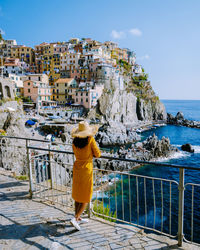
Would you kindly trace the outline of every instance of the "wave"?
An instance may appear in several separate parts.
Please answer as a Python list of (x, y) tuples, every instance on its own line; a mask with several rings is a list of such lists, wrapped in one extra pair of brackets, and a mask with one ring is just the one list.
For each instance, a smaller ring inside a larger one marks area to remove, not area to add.
[[(194, 153), (200, 153), (200, 145), (191, 145), (194, 150)], [(173, 146), (178, 147), (176, 148), (181, 148), (182, 145), (173, 144)]]
[(180, 152), (176, 152), (172, 154), (168, 157), (160, 157), (156, 159), (156, 161), (161, 162), (169, 161), (169, 160), (173, 159), (186, 158), (190, 156), (192, 154), (184, 151), (178, 151)]

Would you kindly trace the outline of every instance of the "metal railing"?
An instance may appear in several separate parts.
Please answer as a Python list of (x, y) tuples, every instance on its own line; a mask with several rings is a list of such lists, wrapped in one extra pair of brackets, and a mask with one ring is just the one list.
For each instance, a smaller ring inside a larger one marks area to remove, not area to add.
[[(178, 239), (178, 245), (181, 246), (183, 241), (200, 243), (200, 239), (198, 234), (200, 226), (200, 219), (199, 210), (200, 198), (198, 195), (200, 188), (200, 184), (192, 183), (191, 182), (185, 183), (185, 171), (197, 171), (193, 174), (199, 174), (200, 169), (194, 167), (190, 167), (154, 162), (139, 161), (132, 159), (124, 159), (106, 156), (102, 156), (99, 160), (94, 160), (93, 179), (94, 188), (93, 192), (92, 205), (88, 211), (96, 216), (104, 217), (109, 220), (121, 223), (126, 223), (163, 234)], [(38, 199), (49, 202), (53, 204), (73, 207), (73, 202), (71, 196), (74, 156), (72, 151), (53, 149), (51, 143), (46, 147), (39, 147), (26, 142), (26, 152), (30, 186), (30, 194), (33, 199)], [(105, 168), (112, 162), (127, 164), (132, 164), (132, 168), (137, 164), (144, 164), (159, 169), (162, 167), (175, 171), (177, 178), (171, 179), (153, 176), (149, 176), (126, 172), (114, 171)], [(1, 155), (5, 146), (5, 138), (9, 139), (12, 137), (0, 137)], [(26, 138), (20, 138), (20, 140), (26, 140)], [(100, 165), (101, 169), (96, 167)]]

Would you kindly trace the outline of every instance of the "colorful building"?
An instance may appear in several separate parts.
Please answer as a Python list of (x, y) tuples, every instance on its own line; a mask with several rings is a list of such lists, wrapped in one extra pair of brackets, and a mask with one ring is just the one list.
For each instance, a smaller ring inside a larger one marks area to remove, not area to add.
[(11, 57), (14, 58), (19, 58), (21, 62), (22, 61), (23, 61), (31, 65), (35, 62), (35, 58), (34, 51), (31, 47), (28, 47), (24, 45), (13, 45), (11, 48)]
[(51, 101), (51, 87), (46, 83), (41, 81), (31, 80), (29, 79), (24, 81), (24, 97), (28, 97), (31, 100), (36, 103), (36, 104), (39, 109), (43, 106), (43, 102), (46, 103), (47, 101)]
[(70, 87), (73, 88), (77, 88), (77, 83), (75, 79), (73, 78), (59, 78), (55, 83), (54, 93), (53, 94), (55, 97), (52, 98), (57, 101), (59, 105), (60, 104), (63, 105), (71, 100), (72, 100), (72, 95), (70, 90), (70, 97), (69, 95), (69, 91), (68, 91)]

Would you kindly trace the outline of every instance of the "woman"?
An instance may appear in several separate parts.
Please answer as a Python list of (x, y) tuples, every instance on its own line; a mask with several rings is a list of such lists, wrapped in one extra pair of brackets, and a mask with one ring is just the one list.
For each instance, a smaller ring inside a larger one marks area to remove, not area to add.
[(96, 144), (95, 140), (93, 136), (97, 133), (99, 127), (95, 126), (89, 126), (88, 122), (83, 121), (79, 123), (78, 128), (74, 128), (71, 133), (72, 137), (74, 137), (72, 146), (76, 159), (74, 163), (73, 170), (72, 198), (75, 200), (75, 217), (71, 220), (71, 224), (78, 230), (80, 230), (79, 224), (81, 223), (88, 222), (85, 220), (80, 217), (87, 205), (90, 201), (92, 197), (93, 187), (93, 157), (100, 157), (101, 153), (99, 149)]

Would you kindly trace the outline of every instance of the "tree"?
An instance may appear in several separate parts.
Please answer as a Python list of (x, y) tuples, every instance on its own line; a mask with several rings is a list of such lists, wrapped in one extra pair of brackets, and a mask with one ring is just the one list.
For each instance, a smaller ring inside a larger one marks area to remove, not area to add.
[(3, 39), (4, 41), (2, 34), (2, 30), (0, 28), (0, 43)]

